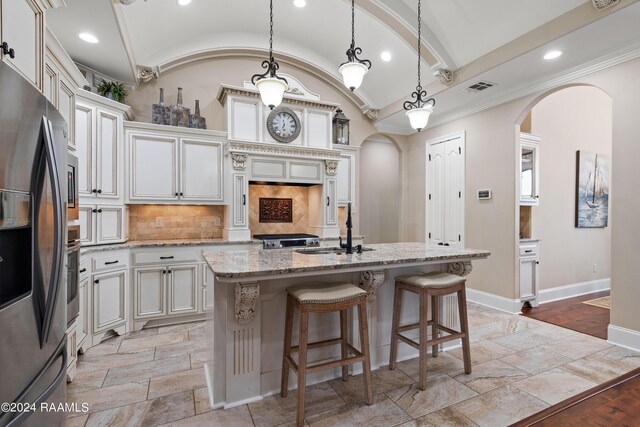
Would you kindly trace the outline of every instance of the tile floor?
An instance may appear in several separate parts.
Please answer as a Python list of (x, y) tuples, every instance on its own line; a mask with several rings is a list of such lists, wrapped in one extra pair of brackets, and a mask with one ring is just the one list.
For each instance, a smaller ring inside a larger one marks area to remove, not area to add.
[[(427, 391), (417, 389), (418, 359), (401, 362), (395, 372), (383, 367), (374, 372), (374, 404), (369, 407), (364, 404), (361, 376), (352, 377), (345, 383), (338, 379), (307, 387), (306, 423), (311, 426), (506, 426), (580, 392), (640, 366), (640, 354), (610, 345), (603, 340), (520, 316), (513, 316), (470, 303), (469, 312), (471, 327), (473, 373), (464, 375), (461, 349), (453, 349), (429, 360)], [(288, 397), (270, 396), (259, 402), (227, 410), (210, 411), (203, 370), (204, 352), (204, 322), (199, 322), (144, 330), (105, 341), (79, 358), (76, 380), (68, 387), (68, 401), (89, 403), (91, 413), (67, 419), (67, 426), (294, 426), (296, 391), (290, 392)]]

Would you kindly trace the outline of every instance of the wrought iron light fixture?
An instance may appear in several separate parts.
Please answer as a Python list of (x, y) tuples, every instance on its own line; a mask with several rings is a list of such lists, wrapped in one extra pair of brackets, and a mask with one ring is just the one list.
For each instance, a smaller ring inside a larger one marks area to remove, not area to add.
[(418, 84), (415, 91), (410, 96), (416, 100), (412, 101), (406, 101), (403, 106), (406, 111), (406, 115), (409, 119), (411, 127), (420, 132), (427, 124), (436, 102), (434, 98), (425, 99), (427, 96), (427, 92), (421, 87), (421, 0), (418, 0), (418, 74)]
[(361, 84), (364, 77), (371, 67), (371, 60), (357, 58), (362, 52), (361, 48), (355, 46), (355, 0), (352, 0), (351, 16), (352, 20), (352, 38), (350, 47), (346, 52), (348, 61), (340, 65), (339, 70), (343, 77), (344, 84), (352, 91), (358, 88)]
[(263, 74), (256, 74), (252, 76), (251, 81), (256, 87), (260, 93), (262, 102), (272, 110), (281, 103), (285, 92), (288, 88), (288, 83), (286, 79), (277, 75), (277, 70), (279, 69), (279, 65), (275, 60), (273, 56), (273, 0), (270, 0), (270, 29), (269, 52), (269, 59), (262, 62), (261, 67), (268, 70)]

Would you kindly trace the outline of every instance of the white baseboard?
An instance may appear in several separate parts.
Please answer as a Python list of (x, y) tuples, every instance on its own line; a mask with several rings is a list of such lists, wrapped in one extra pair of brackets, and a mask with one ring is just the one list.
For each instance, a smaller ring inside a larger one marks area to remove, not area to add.
[(510, 299), (497, 295), (469, 288), (466, 291), (468, 301), (476, 303), (512, 314), (516, 314), (520, 313), (522, 302), (518, 299)]
[(608, 329), (608, 337), (607, 341), (608, 343), (623, 347), (632, 350), (640, 352), (640, 332), (633, 330), (609, 324)]
[(542, 304), (555, 301), (578, 296), (611, 289), (610, 288), (610, 278), (602, 279), (579, 283), (547, 289), (540, 290), (538, 300), (539, 304)]

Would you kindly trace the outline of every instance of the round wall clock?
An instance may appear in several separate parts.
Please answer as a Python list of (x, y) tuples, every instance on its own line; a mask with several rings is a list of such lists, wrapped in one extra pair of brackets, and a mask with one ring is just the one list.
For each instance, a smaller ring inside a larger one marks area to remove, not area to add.
[(277, 107), (271, 111), (267, 118), (267, 129), (272, 138), (279, 142), (285, 143), (289, 143), (295, 140), (299, 136), (301, 128), (301, 123), (296, 113), (290, 109), (285, 107)]

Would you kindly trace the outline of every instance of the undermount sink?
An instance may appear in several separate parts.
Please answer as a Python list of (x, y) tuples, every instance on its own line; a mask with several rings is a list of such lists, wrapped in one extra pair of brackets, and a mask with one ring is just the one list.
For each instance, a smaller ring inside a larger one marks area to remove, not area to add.
[[(295, 252), (302, 254), (346, 254), (346, 249), (338, 247), (325, 247), (321, 248), (312, 248), (296, 249)], [(362, 248), (362, 251), (372, 251), (375, 249), (369, 248)], [(354, 245), (353, 253), (357, 253), (357, 249)]]

